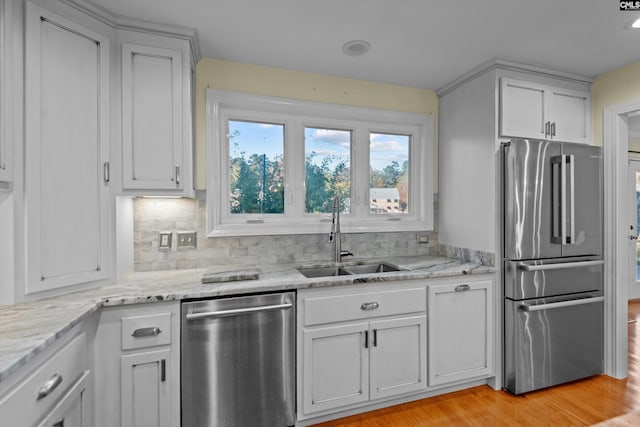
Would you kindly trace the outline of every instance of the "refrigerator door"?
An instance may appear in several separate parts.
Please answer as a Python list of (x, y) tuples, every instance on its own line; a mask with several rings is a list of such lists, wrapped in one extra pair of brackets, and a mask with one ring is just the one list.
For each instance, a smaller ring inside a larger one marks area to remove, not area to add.
[(562, 143), (562, 156), (566, 161), (564, 178), (566, 195), (564, 204), (566, 208), (565, 223), (566, 239), (562, 247), (562, 256), (603, 255), (603, 216), (602, 151), (600, 147), (569, 143)]
[(554, 228), (556, 237), (559, 233), (558, 215), (554, 217), (554, 208), (558, 207), (559, 193), (552, 191), (552, 159), (560, 159), (562, 145), (556, 142), (532, 140), (514, 140), (503, 147), (504, 223), (504, 237), (505, 259), (521, 259), (552, 258), (562, 257), (562, 245), (554, 239)]
[(513, 393), (518, 394), (598, 374), (603, 371), (603, 297), (596, 293), (523, 301), (513, 301), (505, 298), (505, 387)]

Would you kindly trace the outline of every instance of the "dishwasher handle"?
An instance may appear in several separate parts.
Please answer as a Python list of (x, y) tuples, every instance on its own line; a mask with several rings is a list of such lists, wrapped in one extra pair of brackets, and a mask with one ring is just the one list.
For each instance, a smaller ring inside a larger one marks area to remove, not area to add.
[(186, 320), (194, 320), (206, 318), (221, 317), (225, 317), (245, 314), (268, 311), (291, 309), (293, 305), (292, 303), (281, 304), (262, 306), (234, 309), (216, 311), (197, 313), (190, 313), (186, 314)]

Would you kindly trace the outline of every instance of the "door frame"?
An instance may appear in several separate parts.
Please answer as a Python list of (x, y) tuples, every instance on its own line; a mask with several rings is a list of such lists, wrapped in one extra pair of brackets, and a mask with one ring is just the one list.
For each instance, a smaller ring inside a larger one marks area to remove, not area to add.
[[(634, 225), (633, 229), (627, 228), (627, 234), (631, 239), (631, 235), (636, 235), (636, 241), (632, 243), (636, 250), (628, 252), (629, 260), (628, 269), (629, 279), (627, 283), (628, 289), (628, 300), (640, 298), (640, 289), (637, 271), (638, 272), (636, 260), (637, 240), (638, 232), (637, 226), (638, 222), (637, 211), (637, 186), (633, 184), (637, 178), (637, 174), (640, 173), (640, 158), (636, 158), (629, 156), (628, 161), (628, 188), (627, 201), (628, 205), (627, 212), (627, 225)], [(631, 242), (627, 240), (627, 244), (631, 246)]]
[(627, 237), (628, 183), (628, 126), (626, 116), (630, 113), (640, 110), (640, 99), (632, 102), (617, 104), (604, 108), (603, 117), (604, 188), (604, 222), (605, 240), (604, 244), (605, 268), (605, 278), (604, 289), (606, 300), (604, 318), (605, 325), (604, 340), (604, 371), (607, 375), (620, 379), (627, 377), (628, 365), (627, 319), (628, 313), (628, 280), (629, 262)]

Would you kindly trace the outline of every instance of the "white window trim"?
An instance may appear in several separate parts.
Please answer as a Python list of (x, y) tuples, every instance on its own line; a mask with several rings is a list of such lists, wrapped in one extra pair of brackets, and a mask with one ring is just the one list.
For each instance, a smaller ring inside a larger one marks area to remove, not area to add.
[[(331, 214), (304, 214), (304, 127), (322, 127), (352, 130), (352, 214), (341, 214), (341, 230), (346, 233), (363, 232), (425, 231), (433, 229), (434, 128), (433, 116), (429, 115), (306, 101), (208, 89), (206, 93), (207, 165), (207, 202), (208, 216), (207, 233), (209, 237), (230, 236), (300, 234), (315, 234), (329, 232)], [(228, 213), (228, 147), (226, 122), (229, 118), (261, 120), (285, 124), (285, 215), (232, 215)], [(369, 134), (371, 133), (398, 133), (411, 135), (409, 191), (410, 214), (369, 214), (369, 157)], [(358, 168), (358, 164), (367, 166)]]

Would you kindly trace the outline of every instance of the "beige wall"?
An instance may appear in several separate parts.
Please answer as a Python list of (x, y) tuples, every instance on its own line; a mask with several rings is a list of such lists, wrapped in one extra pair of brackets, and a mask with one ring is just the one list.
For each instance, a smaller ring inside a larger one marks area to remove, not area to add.
[(603, 108), (613, 105), (640, 100), (640, 61), (611, 71), (598, 76), (595, 80), (592, 87), (592, 114), (593, 144), (602, 146), (603, 132)]
[[(196, 71), (195, 144), (195, 188), (205, 190), (206, 184), (205, 149), (206, 139), (205, 94), (207, 88), (305, 100), (418, 113), (433, 114), (436, 127), (434, 134), (435, 150), (434, 159), (437, 159), (437, 123), (438, 99), (434, 91), (408, 87), (341, 78), (332, 76), (225, 61), (207, 58), (203, 58), (198, 62)], [(437, 160), (433, 177), (437, 178)], [(433, 190), (437, 193), (437, 181)]]

